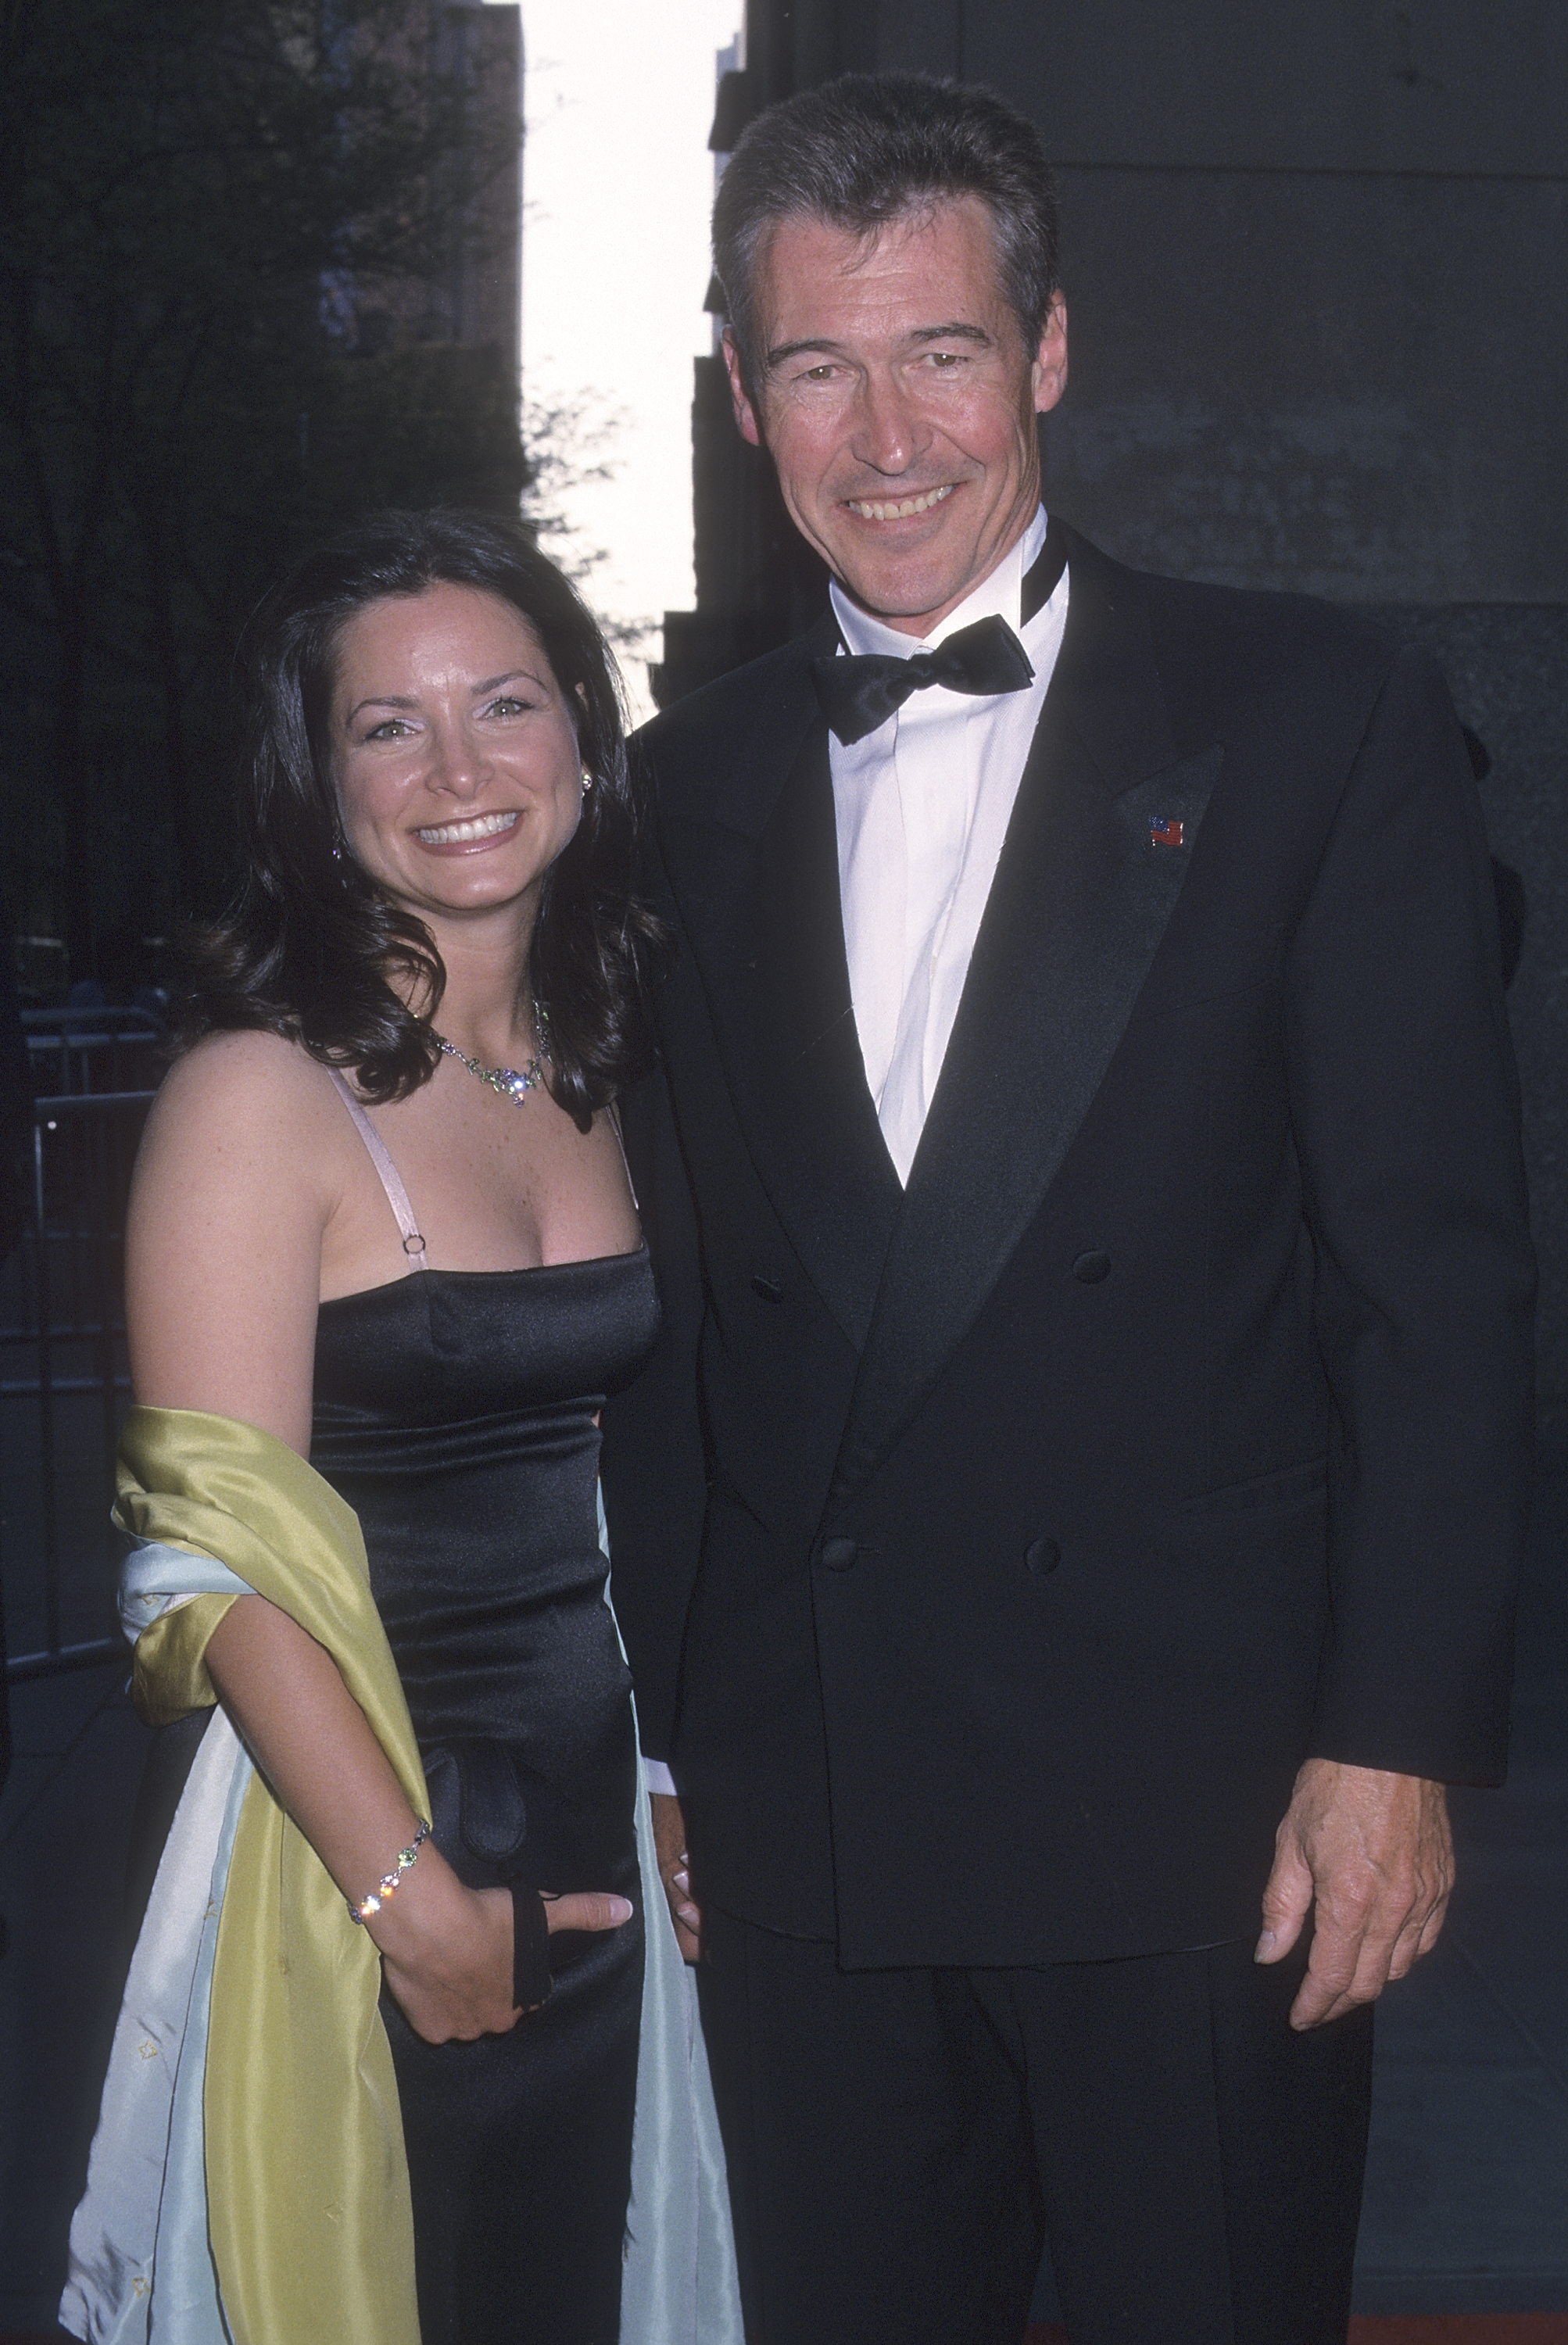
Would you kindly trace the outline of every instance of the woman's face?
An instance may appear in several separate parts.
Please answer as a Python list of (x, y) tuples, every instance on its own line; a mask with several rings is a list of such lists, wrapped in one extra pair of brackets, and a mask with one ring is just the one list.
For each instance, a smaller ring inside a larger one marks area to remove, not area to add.
[(515, 906), (533, 915), (544, 875), (575, 834), (582, 803), (582, 765), (573, 717), (534, 629), (506, 601), (480, 590), (443, 582), (416, 596), (389, 597), (368, 605), (348, 623), (340, 639), (330, 717), (333, 770), (344, 834), (356, 860), (388, 897), (425, 919), (471, 919)]

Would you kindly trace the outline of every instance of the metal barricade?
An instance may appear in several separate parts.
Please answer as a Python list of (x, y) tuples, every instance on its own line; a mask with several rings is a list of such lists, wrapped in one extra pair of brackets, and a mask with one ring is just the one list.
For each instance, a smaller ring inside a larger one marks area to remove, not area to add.
[[(33, 1223), (0, 1275), (0, 1465), (5, 1496), (0, 1528), (11, 1681), (95, 1664), (127, 1650), (116, 1627), (113, 1584), (119, 1544), (108, 1520), (116, 1444), (129, 1391), (123, 1304), (123, 1233), (132, 1164), (153, 1090), (60, 1088), (35, 1100)], [(156, 1046), (157, 1033), (143, 1020), (134, 1033), (95, 1031), (93, 1059), (84, 1059), (81, 1030), (62, 1036), (59, 1064), (69, 1082), (122, 1064), (125, 1042)]]
[(56, 1095), (93, 1092), (101, 1095), (156, 1086), (160, 1071), (164, 1030), (161, 1019), (148, 1010), (72, 1003), (66, 1006), (24, 1009), (20, 1014), (36, 1094)]

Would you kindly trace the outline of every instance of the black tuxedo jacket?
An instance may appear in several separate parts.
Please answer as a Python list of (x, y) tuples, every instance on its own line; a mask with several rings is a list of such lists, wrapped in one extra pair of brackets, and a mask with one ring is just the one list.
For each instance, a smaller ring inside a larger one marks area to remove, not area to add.
[(1464, 746), (1440, 677), (1375, 629), (1325, 606), (1135, 574), (1068, 532), (1071, 613), (920, 1150), (901, 1191), (864, 1082), (842, 941), (827, 738), (808, 672), (828, 627), (681, 702), (639, 737), (657, 797), (660, 904), (680, 943), (654, 999), (667, 1077), (630, 1101), (629, 1136), (668, 1315), (659, 1356), (606, 1418), (606, 1473), (616, 1589), (651, 1751), (673, 1760), (700, 1894), (757, 1923), (838, 1941), (845, 1964), (1024, 1963), (1136, 1954), (1248, 1934), (1297, 1767), (1311, 1753), (1454, 1781), (1495, 1782), (1503, 1768), (1512, 1589), (1528, 1495), (1532, 1274), (1487, 856)]

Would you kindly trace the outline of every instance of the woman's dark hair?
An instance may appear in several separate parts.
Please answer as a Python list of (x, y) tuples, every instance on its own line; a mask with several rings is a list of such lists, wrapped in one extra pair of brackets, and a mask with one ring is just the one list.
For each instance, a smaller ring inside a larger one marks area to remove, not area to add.
[(759, 343), (755, 279), (759, 246), (768, 231), (788, 218), (810, 217), (868, 238), (911, 208), (970, 194), (983, 199), (993, 216), (1003, 291), (1032, 352), (1057, 289), (1059, 217), (1055, 181), (1033, 126), (989, 89), (912, 72), (891, 71), (879, 74), (847, 74), (773, 104), (746, 127), (724, 171), (712, 217), (714, 256), (745, 381), (753, 391), (760, 386), (765, 354)]
[[(215, 1030), (261, 1029), (298, 1041), (321, 1063), (347, 1068), (372, 1103), (405, 1097), (430, 1078), (440, 1059), (431, 1028), (446, 980), (436, 944), (422, 920), (387, 900), (347, 848), (332, 776), (328, 719), (342, 629), (369, 604), (447, 584), (475, 588), (509, 603), (535, 629), (576, 727), (583, 763), (593, 777), (575, 836), (545, 875), (530, 952), (528, 982), (550, 1020), (549, 1090), (581, 1128), (645, 1067), (652, 1054), (643, 1001), (642, 957), (665, 933), (632, 892), (637, 825), (613, 666), (599, 628), (575, 591), (520, 526), (480, 513), (384, 511), (351, 527), (302, 558), (258, 610), (241, 648), (247, 687), (247, 737), (239, 796), (245, 880), (229, 913), (195, 938), (193, 983), (179, 1024), (184, 1044)], [(392, 979), (400, 979), (423, 1015), (408, 1008)]]

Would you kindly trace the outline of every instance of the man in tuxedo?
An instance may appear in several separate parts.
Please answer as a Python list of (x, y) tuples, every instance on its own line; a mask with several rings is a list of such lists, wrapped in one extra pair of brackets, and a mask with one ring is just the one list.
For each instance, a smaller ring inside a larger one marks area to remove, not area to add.
[(1463, 743), (1439, 675), (1373, 627), (1322, 605), (1135, 574), (1041, 511), (1035, 424), (1067, 379), (1052, 182), (1032, 128), (985, 91), (887, 75), (842, 78), (762, 115), (727, 168), (714, 224), (738, 425), (772, 455), (790, 516), (832, 572), (831, 614), (802, 639), (675, 706), (640, 740), (657, 803), (660, 902), (679, 945), (654, 998), (667, 1082), (632, 1102), (628, 1133), (667, 1305), (662, 1353), (606, 1426), (614, 1578), (651, 1758), (668, 1769), (658, 1827), (673, 1907), (698, 1971), (753, 2345), (1016, 2345), (1045, 2238), (1074, 2345), (1343, 2345), (1367, 2119), (1372, 1999), (1435, 1941), (1453, 1874), (1442, 1785), (1499, 1781), (1529, 1456), (1532, 1269), (1486, 849)]

